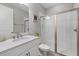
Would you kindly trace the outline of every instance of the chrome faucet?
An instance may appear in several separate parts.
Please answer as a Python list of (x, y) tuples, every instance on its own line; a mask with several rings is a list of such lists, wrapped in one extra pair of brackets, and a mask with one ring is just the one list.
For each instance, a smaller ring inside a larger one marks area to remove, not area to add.
[(19, 38), (23, 36), (23, 35), (19, 33), (15, 33), (17, 34), (16, 37)]
[(16, 33), (16, 37), (15, 35), (11, 37), (14, 39), (22, 37), (23, 35), (17, 32), (14, 33)]

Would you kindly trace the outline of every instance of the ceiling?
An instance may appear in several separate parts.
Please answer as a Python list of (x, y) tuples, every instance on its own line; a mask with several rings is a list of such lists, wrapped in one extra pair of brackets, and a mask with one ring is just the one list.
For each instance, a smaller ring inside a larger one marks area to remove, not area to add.
[(43, 7), (47, 9), (48, 8), (50, 8), (55, 6), (60, 3), (40, 3)]
[(0, 3), (1, 4), (11, 8), (18, 8), (24, 11), (28, 12), (29, 10), (29, 8), (23, 4), (17, 3)]

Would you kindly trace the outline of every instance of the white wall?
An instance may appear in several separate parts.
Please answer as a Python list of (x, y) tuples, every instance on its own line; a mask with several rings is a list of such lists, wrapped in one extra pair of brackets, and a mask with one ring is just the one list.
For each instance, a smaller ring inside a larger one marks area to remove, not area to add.
[(41, 29), (40, 20), (39, 20), (35, 22), (33, 20), (33, 15), (35, 14), (39, 16), (41, 14), (39, 13), (45, 14), (45, 12), (43, 8), (40, 4), (34, 3), (36, 4), (31, 3), (30, 5), (29, 3), (29, 10), (30, 8), (29, 15), (29, 30), (30, 34), (33, 34), (34, 36), (35, 32), (37, 32), (41, 33)]
[(3, 40), (9, 37), (10, 37), (11, 32), (13, 32), (13, 9), (7, 7), (2, 5), (0, 5), (0, 40)]
[(47, 14), (46, 12), (47, 15), (51, 15), (61, 12), (67, 11), (75, 8), (79, 8), (79, 3), (63, 3), (59, 4), (46, 10)]
[(47, 15), (52, 15), (57, 13), (66, 11), (70, 10), (74, 8), (74, 4), (70, 3), (71, 4), (67, 3), (62, 3), (64, 4), (59, 4), (54, 7), (47, 9)]
[(75, 3), (74, 6), (74, 8), (79, 8), (79, 3)]
[(28, 15), (29, 11), (27, 12), (26, 12), (18, 8), (13, 8), (14, 13), (13, 11), (14, 14), (13, 17), (14, 15), (14, 29), (13, 27), (14, 30), (12, 31), (22, 33), (24, 32), (24, 17), (27, 17), (25, 18), (29, 17), (29, 13)]

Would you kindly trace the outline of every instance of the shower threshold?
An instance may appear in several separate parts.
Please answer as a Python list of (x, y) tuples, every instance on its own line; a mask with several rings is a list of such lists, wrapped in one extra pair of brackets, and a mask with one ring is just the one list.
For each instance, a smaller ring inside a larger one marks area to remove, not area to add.
[(66, 55), (56, 52), (52, 51), (49, 51), (47, 54), (47, 56), (66, 56)]

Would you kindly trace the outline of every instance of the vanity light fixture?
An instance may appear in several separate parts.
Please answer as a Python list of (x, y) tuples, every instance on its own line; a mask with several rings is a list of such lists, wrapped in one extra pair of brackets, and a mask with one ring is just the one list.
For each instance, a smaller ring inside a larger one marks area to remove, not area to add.
[(50, 19), (50, 17), (48, 16), (46, 16), (45, 19)]

